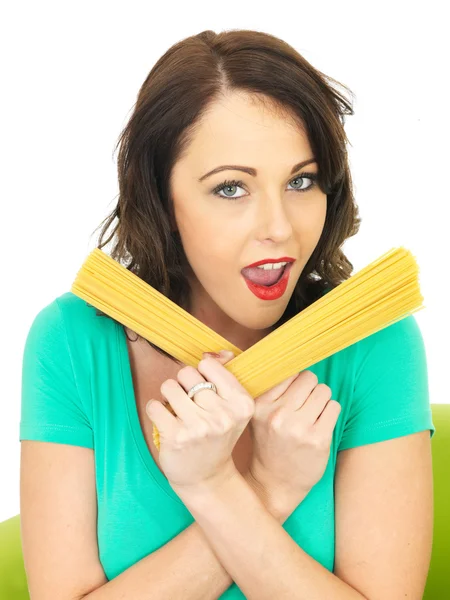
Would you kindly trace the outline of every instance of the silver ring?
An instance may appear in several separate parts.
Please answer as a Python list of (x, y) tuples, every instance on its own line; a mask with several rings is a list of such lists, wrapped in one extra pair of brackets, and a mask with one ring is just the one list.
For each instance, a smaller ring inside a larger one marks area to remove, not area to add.
[(210, 389), (215, 392), (217, 392), (217, 389), (214, 383), (210, 382), (202, 382), (193, 386), (188, 392), (188, 396), (191, 400), (197, 392), (203, 389)]

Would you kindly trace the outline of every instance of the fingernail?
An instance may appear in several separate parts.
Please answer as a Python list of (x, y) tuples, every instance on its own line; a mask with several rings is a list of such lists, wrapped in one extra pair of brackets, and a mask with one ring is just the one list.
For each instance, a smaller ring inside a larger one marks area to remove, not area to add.
[(221, 353), (220, 353), (222, 357), (226, 357), (227, 358), (233, 356), (234, 356), (234, 352), (230, 350), (225, 350), (227, 349), (223, 350), (222, 349)]
[(203, 356), (204, 358), (208, 356), (210, 356), (216, 358), (220, 358), (221, 356), (222, 355), (217, 353), (211, 352), (203, 352)]

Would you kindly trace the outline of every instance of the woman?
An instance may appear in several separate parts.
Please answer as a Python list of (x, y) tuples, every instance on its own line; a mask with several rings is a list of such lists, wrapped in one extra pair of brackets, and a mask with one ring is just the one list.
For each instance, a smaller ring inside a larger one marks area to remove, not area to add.
[[(431, 437), (434, 433), (428, 396), (426, 357), (421, 333), (412, 315), (325, 359), (254, 400), (224, 366), (230, 357), (200, 361), (197, 369), (183, 365), (161, 349), (138, 336), (69, 292), (42, 309), (33, 322), (24, 351), (21, 439), (21, 520), (25, 563), (31, 595), (63, 598), (300, 598), (375, 598), (422, 597), (429, 565), (432, 529)], [(352, 266), (340, 249), (345, 240), (357, 233), (360, 221), (354, 201), (343, 124), (352, 107), (315, 68), (285, 42), (265, 33), (235, 30), (218, 34), (208, 30), (175, 44), (154, 66), (140, 90), (133, 114), (122, 135), (118, 163), (120, 196), (100, 235), (99, 249), (115, 237), (111, 256), (244, 351), (351, 276)], [(152, 443), (153, 422), (161, 432), (161, 455)], [(266, 260), (276, 265), (272, 272), (248, 266)], [(102, 240), (115, 218), (118, 222), (106, 243)], [(194, 393), (194, 385), (214, 383)]]

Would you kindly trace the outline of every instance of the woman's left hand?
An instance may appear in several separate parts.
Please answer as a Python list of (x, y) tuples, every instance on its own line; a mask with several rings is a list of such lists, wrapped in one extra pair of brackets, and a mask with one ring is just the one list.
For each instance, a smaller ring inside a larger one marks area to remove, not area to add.
[(311, 371), (305, 370), (290, 377), (255, 399), (255, 412), (248, 425), (253, 443), (253, 453), (249, 470), (251, 476), (261, 487), (268, 497), (272, 497), (280, 506), (284, 501), (292, 510), (299, 504), (324, 474), (329, 457), (333, 432), (341, 410), (339, 402), (330, 399), (332, 392), (328, 385), (318, 383), (318, 377)]

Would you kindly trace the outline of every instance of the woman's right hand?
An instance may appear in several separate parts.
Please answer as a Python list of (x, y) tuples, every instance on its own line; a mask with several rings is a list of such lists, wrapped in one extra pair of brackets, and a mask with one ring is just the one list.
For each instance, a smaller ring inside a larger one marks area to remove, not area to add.
[[(235, 445), (253, 414), (254, 408), (254, 400), (233, 374), (222, 365), (228, 360), (218, 360), (214, 358), (206, 358), (199, 362), (197, 369), (191, 366), (184, 366), (177, 374), (177, 381), (170, 379), (163, 382), (160, 389), (172, 410), (166, 409), (160, 401), (153, 402), (146, 412), (160, 432), (160, 452), (159, 459), (161, 468), (171, 485), (180, 496), (184, 492), (205, 489), (205, 486), (220, 486), (226, 480), (238, 474), (231, 454)], [(209, 389), (201, 390), (191, 400), (187, 394), (188, 390), (198, 383), (207, 381), (216, 384), (217, 392)]]
[(255, 399), (255, 411), (249, 426), (253, 444), (253, 455), (249, 471), (252, 477), (268, 497), (272, 497), (280, 505), (285, 500), (293, 510), (299, 504), (324, 474), (329, 458), (332, 435), (341, 410), (339, 402), (331, 399), (332, 390), (326, 384), (319, 384), (317, 376), (311, 371), (305, 370), (290, 377)]

